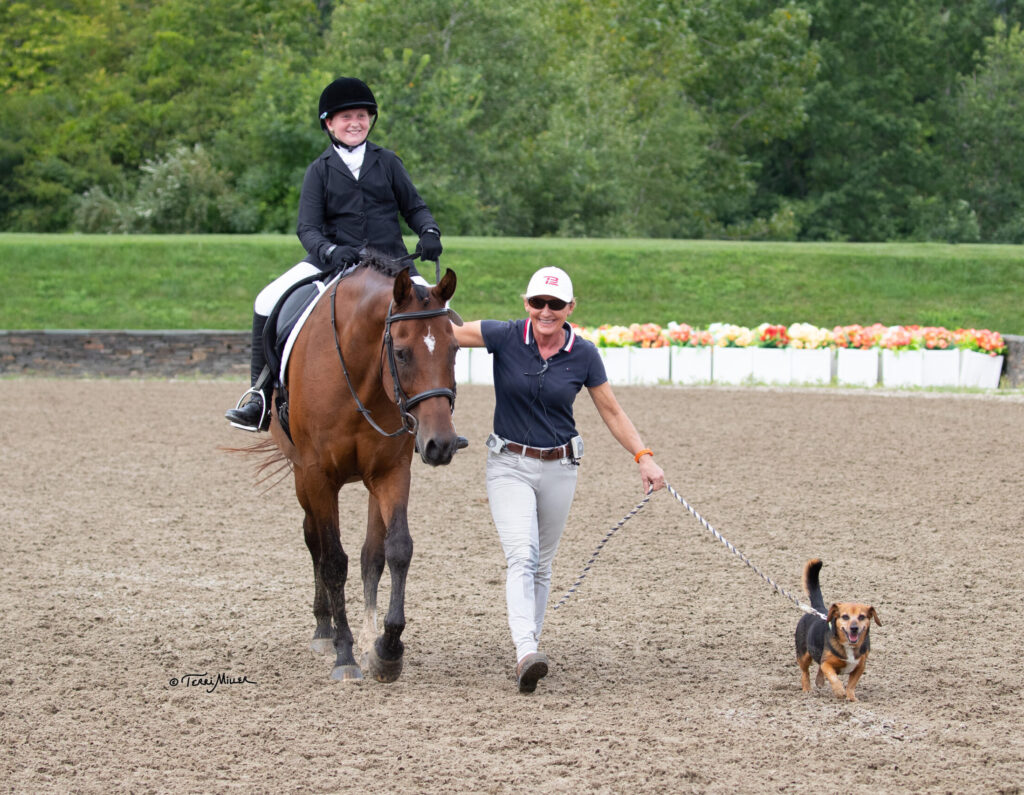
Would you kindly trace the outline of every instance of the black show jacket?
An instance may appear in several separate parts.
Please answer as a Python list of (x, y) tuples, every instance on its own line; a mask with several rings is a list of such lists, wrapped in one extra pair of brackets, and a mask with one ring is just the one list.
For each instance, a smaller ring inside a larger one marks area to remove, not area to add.
[(300, 195), (297, 234), (308, 255), (306, 260), (322, 268), (327, 267), (326, 252), (333, 244), (372, 248), (393, 258), (407, 255), (398, 219), (399, 212), (414, 233), (421, 235), (425, 230), (439, 227), (413, 184), (399, 157), (394, 152), (367, 141), (359, 180), (355, 179), (331, 145), (307, 168)]

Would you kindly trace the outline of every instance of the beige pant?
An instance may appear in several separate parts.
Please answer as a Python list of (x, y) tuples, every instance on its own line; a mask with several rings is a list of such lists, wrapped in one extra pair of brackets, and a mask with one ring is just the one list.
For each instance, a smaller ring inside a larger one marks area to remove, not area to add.
[(488, 451), (486, 472), (486, 485), (492, 515), (507, 562), (506, 593), (508, 620), (518, 660), (537, 650), (550, 590), (552, 563), (560, 541), (573, 499), (578, 475), (578, 467), (565, 460), (544, 461), (530, 458), (506, 451), (499, 453)]

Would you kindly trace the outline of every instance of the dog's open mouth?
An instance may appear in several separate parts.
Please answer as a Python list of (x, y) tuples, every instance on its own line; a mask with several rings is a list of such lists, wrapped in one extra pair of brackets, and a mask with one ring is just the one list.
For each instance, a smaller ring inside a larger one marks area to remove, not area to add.
[(846, 633), (851, 643), (856, 643), (859, 637), (859, 630), (855, 629), (847, 629)]

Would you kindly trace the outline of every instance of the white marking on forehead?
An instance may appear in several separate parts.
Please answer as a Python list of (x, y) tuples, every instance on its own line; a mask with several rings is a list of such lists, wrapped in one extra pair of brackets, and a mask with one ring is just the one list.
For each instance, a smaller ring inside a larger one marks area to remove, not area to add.
[(427, 335), (423, 339), (424, 342), (429, 352), (432, 354), (434, 353), (436, 341), (432, 333), (428, 330)]

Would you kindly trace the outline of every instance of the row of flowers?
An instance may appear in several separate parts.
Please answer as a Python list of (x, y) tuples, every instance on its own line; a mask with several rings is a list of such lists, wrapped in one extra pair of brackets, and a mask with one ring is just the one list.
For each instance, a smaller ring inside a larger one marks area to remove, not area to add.
[(672, 321), (665, 328), (655, 323), (633, 324), (629, 326), (604, 324), (595, 328), (576, 326), (577, 333), (600, 347), (614, 348), (621, 347), (657, 348), (672, 346), (703, 347), (745, 347), (811, 349), (841, 349), (936, 350), (963, 349), (997, 356), (1006, 353), (1006, 344), (1000, 333), (986, 329), (947, 329), (942, 327), (902, 326), (885, 326), (879, 323), (868, 326), (855, 325), (837, 326), (830, 330), (803, 323), (795, 323), (789, 326), (764, 323), (754, 328), (722, 323), (711, 324), (707, 329), (697, 329), (686, 324)]

